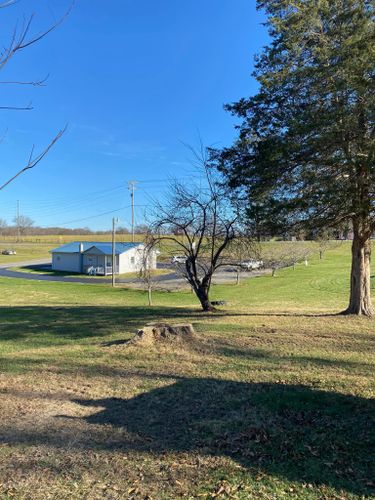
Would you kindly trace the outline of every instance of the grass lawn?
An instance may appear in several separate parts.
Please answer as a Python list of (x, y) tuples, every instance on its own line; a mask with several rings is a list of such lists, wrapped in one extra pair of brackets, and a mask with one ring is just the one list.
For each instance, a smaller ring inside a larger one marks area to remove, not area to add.
[[(346, 306), (348, 292), (349, 248), (348, 244), (328, 253), (323, 261), (312, 260), (309, 266), (283, 270), (274, 278), (266, 276), (244, 281), (241, 285), (215, 285), (212, 298), (228, 300), (227, 308), (215, 314), (202, 314), (191, 292), (154, 292), (154, 307), (148, 309), (146, 292), (104, 286), (0, 279), (0, 409), (0, 499), (97, 498), (120, 499), (229, 498), (250, 499), (329, 499), (370, 498), (374, 493), (374, 475), (370, 472), (374, 453), (374, 361), (375, 321), (333, 315)], [(125, 346), (115, 341), (128, 338), (147, 322), (164, 320), (193, 322), (198, 339), (186, 345)]]
[[(41, 243), (34, 244), (32, 243), (7, 243), (2, 240), (0, 242), (0, 264), (5, 264), (10, 263), (38, 259), (45, 259), (47, 260), (51, 258), (49, 251), (54, 247), (49, 244)], [(17, 251), (16, 255), (2, 255), (1, 251), (6, 249), (13, 249)]]

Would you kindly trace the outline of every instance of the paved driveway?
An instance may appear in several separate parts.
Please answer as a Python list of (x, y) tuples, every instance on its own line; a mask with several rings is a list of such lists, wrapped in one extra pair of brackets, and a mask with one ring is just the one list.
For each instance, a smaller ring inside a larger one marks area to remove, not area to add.
[[(40, 266), (41, 268), (50, 266), (52, 262), (44, 260), (29, 260), (31, 261), (16, 262), (0, 264), (0, 276), (5, 277), (41, 281), (57, 282), (78, 283), (89, 284), (93, 285), (98, 284), (106, 284), (111, 283), (111, 278), (104, 278), (100, 279), (91, 277), (77, 276), (70, 276), (43, 274), (28, 272), (15, 271), (10, 268), (15, 267)], [(186, 280), (175, 271), (172, 266), (167, 264), (166, 266), (160, 265), (160, 269), (168, 269), (170, 272), (166, 274), (155, 276), (154, 280), (157, 284), (158, 288), (172, 289), (181, 288), (188, 286)], [(214, 275), (213, 284), (226, 283), (234, 283), (236, 280), (236, 273), (225, 270), (221, 270)], [(123, 284), (138, 288), (143, 286), (142, 280), (134, 278), (116, 278), (116, 283)], [(242, 273), (242, 278), (251, 278), (263, 274), (264, 270), (248, 273)]]

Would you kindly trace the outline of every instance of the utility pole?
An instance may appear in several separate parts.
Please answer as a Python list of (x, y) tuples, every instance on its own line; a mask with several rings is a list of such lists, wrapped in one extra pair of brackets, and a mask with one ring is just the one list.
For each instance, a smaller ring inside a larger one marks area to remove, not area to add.
[(128, 188), (130, 192), (131, 197), (132, 213), (132, 242), (136, 241), (135, 240), (135, 218), (134, 209), (135, 205), (134, 200), (135, 192), (137, 181), (132, 180), (134, 181), (128, 181)]
[(115, 249), (116, 231), (116, 223), (118, 220), (117, 218), (113, 218), (112, 221), (112, 287), (115, 287), (115, 283), (116, 263), (116, 253)]
[(17, 229), (17, 243), (19, 242), (20, 238), (20, 228), (19, 224), (20, 212), (20, 202), (21, 201), (17, 200), (17, 213), (16, 217)]

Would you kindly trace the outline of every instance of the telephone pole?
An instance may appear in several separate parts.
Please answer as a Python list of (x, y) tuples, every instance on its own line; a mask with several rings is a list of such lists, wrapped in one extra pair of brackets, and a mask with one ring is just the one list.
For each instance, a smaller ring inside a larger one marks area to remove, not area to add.
[(137, 181), (132, 180), (134, 181), (128, 181), (128, 188), (130, 192), (131, 197), (132, 215), (132, 242), (136, 241), (135, 240), (135, 217), (134, 210), (135, 204), (134, 202), (135, 192)]
[(115, 249), (116, 237), (116, 224), (118, 220), (117, 218), (113, 218), (112, 221), (112, 287), (115, 287), (115, 283), (116, 263), (116, 253)]

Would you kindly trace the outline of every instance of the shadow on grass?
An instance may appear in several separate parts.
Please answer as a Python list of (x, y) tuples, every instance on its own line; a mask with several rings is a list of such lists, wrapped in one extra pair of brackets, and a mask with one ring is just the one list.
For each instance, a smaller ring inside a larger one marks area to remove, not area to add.
[(232, 317), (265, 317), (263, 318), (272, 317), (290, 317), (313, 318), (329, 318), (338, 317), (342, 316), (342, 312), (332, 313), (309, 313), (287, 312), (263, 312), (259, 313), (255, 312), (234, 312), (230, 310), (225, 310), (223, 309), (218, 311), (217, 315)]
[[(215, 314), (202, 312), (198, 308), (174, 307), (116, 306), (75, 306), (48, 307), (34, 306), (11, 307), (13, 308), (0, 307), (0, 340), (6, 341), (27, 339), (31, 346), (42, 345), (47, 346), (53, 344), (53, 338), (60, 341), (69, 341), (83, 339), (87, 337), (105, 337), (122, 328), (126, 331), (133, 333), (148, 322), (164, 319), (173, 321), (185, 318), (194, 322), (207, 318), (219, 320), (224, 317), (251, 316), (267, 317), (272, 316), (290, 316), (282, 314), (234, 313), (230, 311), (219, 311)], [(317, 317), (320, 315), (307, 315), (289, 314), (292, 316)], [(48, 336), (43, 339), (36, 340), (36, 336), (42, 334)]]
[(373, 369), (374, 365), (370, 363), (366, 363), (362, 361), (353, 361), (345, 359), (324, 358), (320, 357), (299, 355), (298, 351), (295, 355), (290, 355), (284, 354), (278, 355), (265, 349), (246, 347), (241, 347), (221, 339), (216, 339), (211, 348), (216, 355), (238, 359), (239, 358), (253, 360), (258, 358), (262, 358), (268, 363), (280, 364), (284, 362), (297, 364), (302, 366), (313, 365), (323, 368), (330, 367), (337, 369), (364, 371)]
[(359, 495), (370, 495), (373, 484), (371, 472), (375, 442), (374, 429), (371, 425), (375, 408), (374, 400), (330, 392), (314, 390), (306, 386), (226, 381), (206, 378), (180, 378), (176, 380), (165, 377), (167, 383), (173, 380), (173, 384), (157, 388), (127, 400), (118, 398), (88, 399), (75, 399), (69, 401), (91, 409), (92, 413), (86, 417), (56, 416), (57, 429), (50, 426), (44, 430), (22, 428), (7, 434), (0, 424), (0, 439), (8, 443), (52, 446), (63, 450), (68, 442), (78, 450), (95, 450), (131, 452), (150, 452), (155, 456), (171, 452), (184, 452), (205, 455), (230, 457), (254, 474), (262, 472), (295, 481), (325, 485)]
[[(128, 400), (113, 398), (94, 400), (76, 400), (81, 406), (100, 407), (99, 411), (85, 418), (88, 424), (121, 427), (141, 438), (140, 447), (154, 452), (177, 451), (196, 451), (205, 454), (230, 456), (246, 467), (252, 467), (293, 480), (323, 484), (359, 494), (369, 493), (371, 484), (371, 450), (375, 446), (373, 429), (370, 424), (375, 408), (374, 401), (352, 396), (314, 390), (308, 387), (296, 385), (254, 384), (206, 379), (180, 379), (174, 384), (145, 393)], [(108, 446), (129, 448), (129, 443), (114, 442)], [(98, 447), (107, 447), (106, 443), (97, 442)]]
[(90, 337), (104, 337), (122, 329), (127, 332), (134, 333), (138, 328), (142, 328), (146, 323), (164, 318), (172, 321), (185, 317), (202, 319), (203, 315), (197, 309), (157, 307), (102, 306), (50, 307), (24, 307), (0, 308), (0, 340), (18, 340), (27, 339), (33, 346), (33, 335), (41, 334), (48, 335), (44, 340), (36, 341), (39, 345), (41, 341), (46, 347), (53, 344), (54, 338), (68, 341), (82, 339)]

